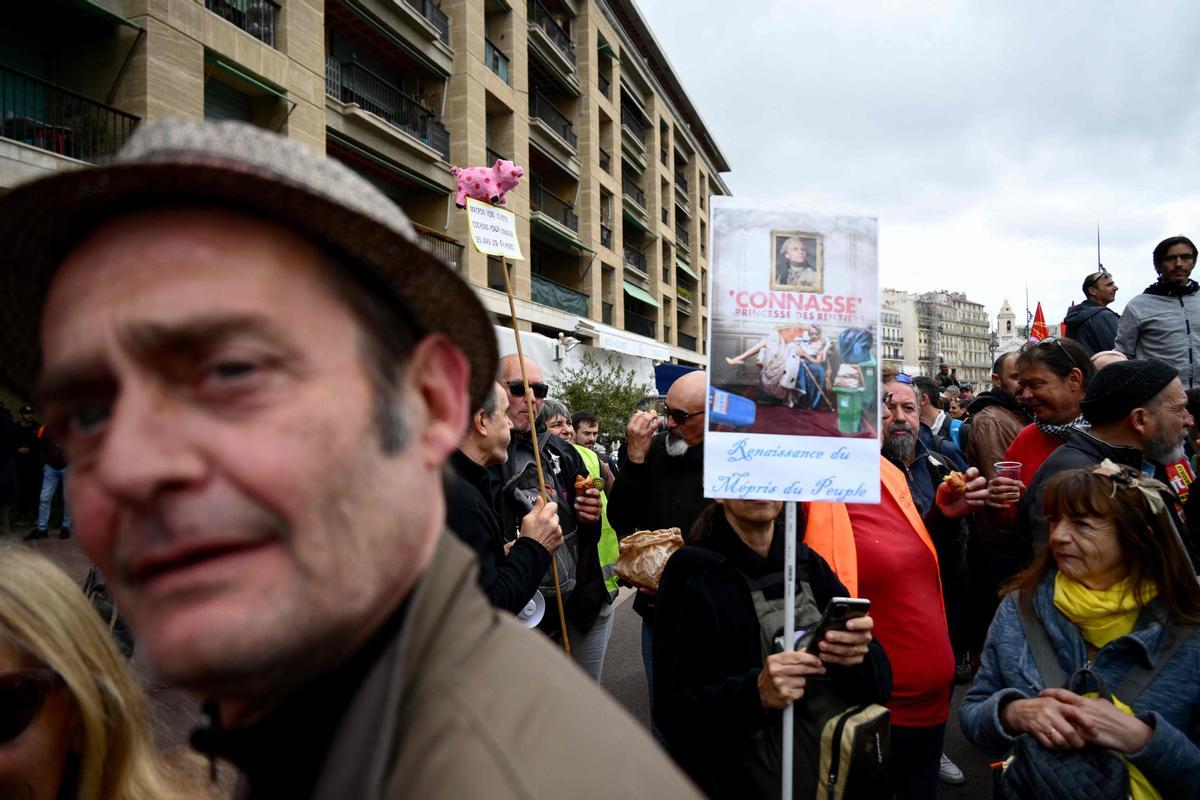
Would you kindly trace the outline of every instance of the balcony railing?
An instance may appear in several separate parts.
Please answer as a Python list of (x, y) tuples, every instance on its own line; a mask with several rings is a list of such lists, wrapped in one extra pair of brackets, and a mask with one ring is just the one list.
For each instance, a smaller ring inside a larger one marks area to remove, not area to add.
[(681, 332), (677, 333), (677, 343), (679, 347), (690, 350), (695, 351), (697, 350), (697, 337)]
[(534, 90), (530, 94), (530, 114), (540, 119), (548, 125), (553, 131), (559, 135), (573, 148), (577, 146), (577, 137), (573, 129), (573, 125), (569, 119), (553, 105), (551, 101), (538, 91)]
[(424, 230), (417, 230), (418, 238), (423, 248), (437, 256), (448, 263), (458, 272), (462, 272), (464, 246), (457, 242)]
[(682, 189), (685, 195), (688, 191), (688, 183), (682, 171), (676, 169), (674, 173), (676, 183), (678, 187)]
[(625, 321), (625, 330), (651, 338), (655, 338), (657, 325), (655, 320), (643, 316), (633, 311), (627, 306), (624, 313)]
[(449, 159), (449, 137), (447, 129), (437, 118), (435, 113), (384, 79), (355, 62), (339, 62), (327, 55), (327, 93), (344, 103), (353, 103), (385, 120), (390, 124), (433, 148), (445, 159)]
[(485, 62), (489, 69), (507, 84), (509, 81), (509, 58), (495, 45), (489, 40), (485, 38)]
[(676, 241), (677, 246), (685, 247), (690, 249), (690, 244), (689, 233), (685, 227), (677, 224), (675, 227)]
[(488, 287), (495, 290), (504, 291), (505, 287), (505, 281), (504, 283), (502, 261), (499, 257), (489, 256), (487, 261), (488, 273), (488, 279), (487, 283)]
[(609, 325), (613, 325), (613, 311), (614, 307), (612, 303), (602, 302), (602, 322)]
[(611, 79), (601, 72), (598, 77), (598, 86), (602, 95), (611, 100)]
[(576, 64), (576, 59), (574, 45), (570, 35), (554, 18), (539, 0), (532, 0), (529, 4), (529, 20), (543, 30), (558, 51), (572, 64)]
[(661, 219), (664, 224), (669, 224), (669, 212), (667, 208), (661, 208)]
[(611, 154), (603, 148), (599, 148), (599, 165), (602, 170), (611, 174)]
[(645, 254), (630, 245), (626, 245), (623, 250), (624, 260), (624, 264), (646, 273), (647, 268)]
[(3, 116), (1, 133), (4, 137), (59, 155), (90, 162), (116, 153), (139, 123), (140, 118), (59, 86), (0, 65), (0, 112)]
[(272, 0), (205, 0), (206, 8), (246, 32), (268, 45), (274, 47), (276, 39), (276, 16), (280, 6)]
[(600, 225), (600, 241), (603, 246), (612, 248), (612, 230), (603, 224)]
[(578, 231), (579, 220), (573, 209), (573, 206), (552, 193), (541, 184), (531, 182), (531, 201), (534, 208), (574, 231)]
[(646, 123), (640, 118), (640, 113), (623, 105), (621, 113), (622, 124), (629, 129), (636, 139), (644, 145), (646, 140), (647, 130)]
[(644, 192), (636, 183), (634, 179), (627, 173), (623, 174), (622, 185), (623, 191), (627, 197), (633, 198), (637, 204), (643, 208), (646, 208), (646, 200)]
[(668, 165), (668, 153), (666, 149), (660, 149), (660, 162), (664, 167)]
[(585, 294), (535, 274), (532, 278), (531, 299), (535, 302), (553, 307), (571, 314), (587, 316), (589, 297)]
[(444, 43), (449, 44), (449, 19), (445, 13), (430, 0), (405, 0), (405, 3), (416, 10), (437, 29), (439, 36)]

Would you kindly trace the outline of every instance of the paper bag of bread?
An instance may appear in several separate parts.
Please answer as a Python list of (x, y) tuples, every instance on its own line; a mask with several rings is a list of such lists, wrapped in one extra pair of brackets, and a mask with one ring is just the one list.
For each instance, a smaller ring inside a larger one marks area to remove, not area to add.
[(619, 556), (613, 567), (618, 576), (637, 587), (656, 591), (665, 566), (670, 556), (684, 545), (680, 529), (674, 527), (652, 531), (646, 530), (638, 531), (622, 539), (619, 544)]

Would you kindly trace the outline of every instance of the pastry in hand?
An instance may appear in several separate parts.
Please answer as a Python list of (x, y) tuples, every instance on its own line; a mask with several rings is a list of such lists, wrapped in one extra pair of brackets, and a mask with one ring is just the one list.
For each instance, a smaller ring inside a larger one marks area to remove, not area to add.
[(942, 480), (947, 485), (955, 492), (960, 495), (965, 494), (967, 490), (967, 481), (963, 473), (958, 471), (953, 471)]

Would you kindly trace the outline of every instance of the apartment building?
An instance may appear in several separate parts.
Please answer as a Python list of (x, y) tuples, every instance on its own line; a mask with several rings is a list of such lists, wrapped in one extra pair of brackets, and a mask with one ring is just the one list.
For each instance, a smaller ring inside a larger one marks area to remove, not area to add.
[(510, 322), (499, 262), (470, 248), (465, 214), (454, 207), (451, 165), (478, 165), (509, 158), (526, 168), (526, 177), (505, 203), (516, 215), (526, 260), (510, 264), (519, 328), (552, 338), (564, 334), (591, 346), (656, 360), (704, 365), (708, 275), (708, 213), (712, 194), (729, 194), (721, 175), (730, 168), (632, 0), (107, 0), (48, 0), (14, 5), (0, 34), (0, 191), (44, 173), (103, 159), (117, 150), (140, 121), (174, 116), (246, 120), (318, 147), (363, 175), (406, 210), (426, 246), (454, 264), (475, 286), (500, 323)]
[(972, 384), (987, 383), (990, 379), (992, 359), (992, 341), (988, 316), (982, 304), (971, 301), (961, 292), (940, 291), (915, 293), (883, 289), (883, 313), (885, 317), (885, 363), (896, 360), (888, 358), (887, 319), (898, 319), (901, 340), (897, 349), (893, 341), (891, 352), (900, 351), (900, 366), (916, 374), (934, 375), (942, 361), (956, 369), (958, 380)]

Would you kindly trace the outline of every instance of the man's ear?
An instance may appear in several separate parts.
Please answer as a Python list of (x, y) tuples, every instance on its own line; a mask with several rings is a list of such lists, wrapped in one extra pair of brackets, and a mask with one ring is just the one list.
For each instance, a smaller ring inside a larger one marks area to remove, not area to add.
[(488, 432), (489, 416), (482, 408), (473, 413), (470, 423), (472, 432), (482, 438), (486, 437)]
[(1132, 429), (1140, 435), (1145, 436), (1147, 432), (1147, 425), (1149, 414), (1146, 408), (1136, 408), (1130, 414), (1128, 418), (1129, 424)]
[(420, 426), (415, 429), (414, 443), (419, 449), (417, 456), (428, 468), (439, 468), (459, 444), (466, 426), (469, 409), (468, 399), (470, 368), (465, 355), (442, 334), (430, 334), (421, 339), (412, 352), (405, 371), (411, 399), (417, 406), (416, 420)]

